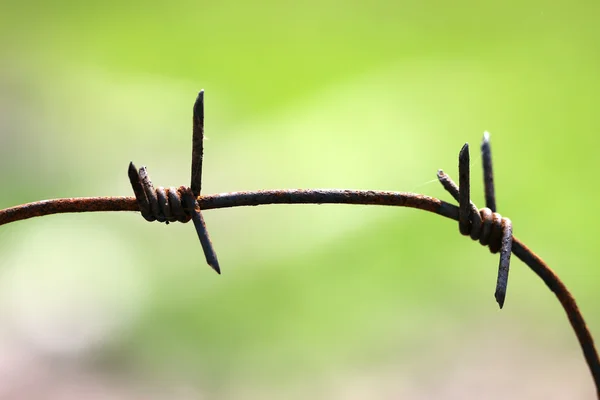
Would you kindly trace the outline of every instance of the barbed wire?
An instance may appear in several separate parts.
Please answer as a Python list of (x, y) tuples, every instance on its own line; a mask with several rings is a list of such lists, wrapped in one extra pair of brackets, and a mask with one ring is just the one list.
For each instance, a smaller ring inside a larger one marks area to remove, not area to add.
[(441, 170), (437, 173), (438, 180), (458, 203), (458, 207), (442, 200), (424, 195), (404, 192), (336, 189), (291, 189), (236, 192), (207, 195), (201, 195), (204, 129), (204, 91), (202, 90), (194, 103), (193, 113), (192, 168), (190, 187), (182, 186), (175, 188), (154, 187), (145, 167), (137, 169), (133, 163), (129, 164), (128, 174), (135, 197), (98, 197), (53, 199), (24, 204), (0, 210), (0, 225), (36, 217), (62, 213), (138, 211), (147, 221), (172, 222), (193, 222), (208, 264), (220, 275), (221, 270), (202, 215), (202, 210), (275, 204), (342, 204), (390, 206), (414, 208), (434, 213), (458, 222), (460, 233), (488, 247), (491, 253), (500, 253), (499, 265), (495, 293), (496, 300), (502, 309), (506, 297), (511, 253), (523, 261), (546, 285), (556, 296), (565, 311), (578, 340), (595, 385), (598, 399), (600, 399), (600, 360), (591, 334), (573, 296), (553, 270), (537, 255), (512, 234), (512, 221), (496, 213), (496, 204), (489, 133), (485, 132), (481, 147), (486, 207), (479, 210), (470, 200), (470, 162), (469, 147), (466, 143), (459, 153), (459, 185), (455, 184), (450, 177)]

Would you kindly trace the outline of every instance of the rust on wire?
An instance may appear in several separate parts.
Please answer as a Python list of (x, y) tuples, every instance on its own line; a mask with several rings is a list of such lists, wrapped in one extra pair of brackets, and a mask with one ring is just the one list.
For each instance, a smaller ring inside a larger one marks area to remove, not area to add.
[(512, 221), (496, 213), (496, 204), (489, 134), (485, 132), (481, 147), (486, 207), (479, 210), (470, 200), (470, 166), (469, 145), (465, 144), (459, 154), (459, 187), (440, 169), (436, 175), (442, 185), (458, 203), (458, 206), (424, 195), (400, 192), (338, 189), (270, 190), (201, 195), (204, 128), (204, 90), (197, 97), (193, 110), (192, 170), (190, 187), (155, 188), (152, 183), (145, 167), (137, 169), (133, 163), (129, 163), (128, 174), (135, 197), (100, 197), (53, 199), (24, 204), (0, 210), (0, 225), (40, 216), (63, 213), (122, 211), (139, 211), (146, 221), (173, 222), (193, 222), (208, 264), (220, 274), (220, 269), (216, 255), (208, 234), (201, 210), (274, 204), (346, 204), (392, 206), (414, 208), (434, 213), (459, 222), (459, 232), (478, 241), (493, 253), (500, 252), (500, 256), (495, 297), (501, 309), (504, 305), (511, 257), (512, 252), (535, 273), (556, 296), (563, 308), (576, 335), (595, 384), (598, 399), (600, 399), (600, 360), (591, 334), (573, 296), (552, 269), (538, 256), (513, 235)]

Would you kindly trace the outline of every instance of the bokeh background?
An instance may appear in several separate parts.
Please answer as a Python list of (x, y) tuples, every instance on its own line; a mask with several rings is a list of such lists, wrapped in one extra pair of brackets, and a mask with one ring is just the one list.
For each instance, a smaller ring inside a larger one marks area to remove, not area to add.
[[(554, 267), (575, 295), (594, 335), (600, 339), (600, 271), (597, 157), (600, 95), (600, 3), (595, 1), (421, 2), (308, 0), (303, 2), (1, 1), (0, 10), (0, 208), (55, 197), (131, 195), (126, 172), (129, 161), (147, 166), (156, 185), (175, 186), (189, 183), (192, 104), (199, 89), (206, 89), (205, 193), (274, 188), (348, 188), (411, 191), (451, 200), (434, 179), (438, 167), (457, 177), (457, 153), (464, 142), (472, 143), (473, 200), (483, 207), (478, 147), (484, 130), (491, 131), (499, 210), (513, 220), (515, 233)], [(476, 398), (569, 399), (594, 397), (593, 384), (577, 342), (559, 303), (536, 276), (514, 257), (505, 309), (499, 311), (493, 297), (498, 257), (460, 235), (454, 222), (416, 210), (378, 207), (305, 205), (211, 210), (204, 215), (224, 272), (219, 277), (207, 267), (192, 225), (148, 223), (134, 213), (58, 215), (0, 227), (0, 398), (95, 399), (385, 399)]]

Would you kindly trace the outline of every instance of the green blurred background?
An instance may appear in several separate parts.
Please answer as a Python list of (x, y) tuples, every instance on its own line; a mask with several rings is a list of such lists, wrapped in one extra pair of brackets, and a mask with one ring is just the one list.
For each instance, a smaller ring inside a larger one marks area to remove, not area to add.
[[(473, 199), (483, 207), (478, 147), (483, 131), (491, 131), (499, 210), (513, 220), (515, 233), (557, 270), (576, 297), (593, 334), (600, 339), (600, 275), (598, 271), (600, 216), (585, 209), (598, 200), (597, 149), (600, 94), (600, 3), (595, 1), (419, 2), (310, 0), (305, 2), (3, 1), (0, 7), (0, 208), (47, 198), (131, 194), (126, 175), (128, 161), (147, 166), (156, 185), (175, 186), (189, 183), (192, 104), (199, 89), (206, 89), (205, 193), (258, 189), (327, 187), (411, 191), (451, 200), (434, 179), (439, 167), (457, 178), (457, 152), (466, 141), (472, 144)], [(302, 399), (447, 398), (592, 398), (593, 383), (566, 317), (552, 293), (515, 257), (504, 310), (499, 311), (493, 297), (498, 258), (459, 234), (456, 223), (417, 210), (335, 205), (331, 206), (276, 206), (208, 211), (204, 215), (224, 272), (220, 277), (207, 267), (192, 225), (149, 224), (133, 213), (59, 215), (0, 227), (0, 369), (6, 378), (0, 385), (2, 398)]]

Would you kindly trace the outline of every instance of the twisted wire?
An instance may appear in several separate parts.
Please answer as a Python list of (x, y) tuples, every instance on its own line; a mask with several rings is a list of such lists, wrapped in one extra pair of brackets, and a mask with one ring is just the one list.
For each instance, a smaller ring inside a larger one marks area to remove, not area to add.
[(146, 167), (142, 167), (138, 170), (133, 163), (130, 163), (128, 173), (129, 177), (141, 215), (148, 221), (155, 221), (168, 223), (171, 222), (178, 222), (187, 223), (192, 217), (192, 212), (195, 207), (195, 202), (189, 205), (188, 196), (192, 189), (182, 186), (178, 188), (170, 187), (166, 189), (162, 187), (154, 188), (147, 171)]
[[(479, 241), (481, 245), (488, 248), (492, 254), (496, 254), (501, 250), (502, 244), (502, 239), (510, 233), (512, 236), (512, 223), (510, 219), (499, 214), (486, 207), (479, 209), (471, 202), (469, 204), (470, 212), (468, 221), (464, 235), (468, 235), (473, 241)], [(438, 179), (443, 186), (452, 196), (455, 200), (460, 201), (459, 188), (443, 170), (439, 170), (437, 175)]]

